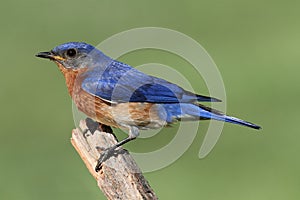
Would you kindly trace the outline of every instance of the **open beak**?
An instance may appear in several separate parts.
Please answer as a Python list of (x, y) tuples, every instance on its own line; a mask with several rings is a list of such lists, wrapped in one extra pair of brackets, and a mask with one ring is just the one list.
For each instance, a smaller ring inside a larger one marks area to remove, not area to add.
[(34, 56), (37, 56), (35, 57), (45, 58), (56, 61), (61, 61), (66, 60), (60, 56), (54, 55), (54, 53), (50, 51), (51, 52), (40, 52)]

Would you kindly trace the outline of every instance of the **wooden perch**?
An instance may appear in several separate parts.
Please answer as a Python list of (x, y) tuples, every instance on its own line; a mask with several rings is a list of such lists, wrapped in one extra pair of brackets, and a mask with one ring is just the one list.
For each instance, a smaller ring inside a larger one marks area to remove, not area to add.
[(97, 130), (92, 134), (89, 130), (85, 135), (82, 130), (88, 130), (85, 121), (80, 121), (80, 128), (74, 129), (72, 133), (71, 143), (79, 154), (89, 171), (96, 180), (98, 184), (98, 186), (109, 200), (116, 199), (137, 200), (144, 199), (142, 200), (158, 199), (146, 179), (145, 179), (136, 163), (128, 152), (121, 148), (118, 151), (117, 155), (114, 155), (104, 162), (101, 169), (97, 174), (94, 169), (96, 165), (100, 149), (104, 149), (118, 143), (113, 133), (101, 132)]

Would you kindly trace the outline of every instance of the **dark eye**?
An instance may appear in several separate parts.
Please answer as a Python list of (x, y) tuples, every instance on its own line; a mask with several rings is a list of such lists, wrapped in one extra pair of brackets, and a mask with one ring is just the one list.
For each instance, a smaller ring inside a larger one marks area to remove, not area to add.
[(69, 49), (66, 51), (66, 55), (71, 58), (75, 57), (77, 53), (76, 49), (71, 48), (73, 49)]

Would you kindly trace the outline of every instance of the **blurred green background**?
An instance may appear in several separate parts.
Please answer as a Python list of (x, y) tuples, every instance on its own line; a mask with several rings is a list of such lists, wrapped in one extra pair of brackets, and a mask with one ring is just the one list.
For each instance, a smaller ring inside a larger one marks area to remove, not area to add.
[[(190, 199), (233, 200), (300, 199), (300, 153), (299, 114), (300, 32), (300, 1), (287, 0), (245, 1), (236, 0), (222, 1), (136, 1), (103, 1), (99, 0), (75, 1), (32, 1), (11, 1), (1, 1), (0, 14), (1, 36), (0, 61), (1, 65), (0, 94), (1, 110), (0, 121), (1, 125), (0, 144), (0, 199), (13, 199), (31, 200), (40, 199), (105, 199), (70, 143), (71, 131), (74, 127), (70, 100), (62, 76), (54, 63), (35, 58), (35, 54), (40, 51), (48, 50), (59, 44), (70, 41), (83, 41), (96, 45), (113, 34), (136, 27), (155, 26), (173, 29), (188, 35), (204, 46), (218, 66), (223, 78), (227, 92), (227, 113), (261, 124), (264, 130), (257, 131), (237, 126), (226, 124), (219, 142), (209, 156), (202, 160), (198, 160), (198, 154), (208, 122), (201, 122), (202, 127), (190, 148), (181, 158), (171, 165), (161, 170), (145, 174), (160, 199)], [(133, 65), (150, 62), (161, 62), (186, 72), (188, 64), (173, 56), (149, 51), (147, 57), (147, 52), (125, 55), (121, 60)], [(171, 128), (148, 140), (139, 139), (126, 146), (129, 150), (144, 151), (143, 146), (154, 149), (158, 148), (167, 143), (175, 135)], [(191, 72), (189, 76), (195, 85), (196, 81)], [(118, 137), (125, 137), (123, 133), (118, 133)], [(197, 92), (205, 93), (198, 87)]]

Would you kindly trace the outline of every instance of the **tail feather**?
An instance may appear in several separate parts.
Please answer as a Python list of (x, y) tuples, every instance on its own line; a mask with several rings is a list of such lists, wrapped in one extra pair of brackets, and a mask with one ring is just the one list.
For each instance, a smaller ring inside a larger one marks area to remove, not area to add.
[(250, 122), (245, 121), (235, 117), (225, 115), (221, 112), (219, 111), (200, 104), (199, 103), (200, 112), (200, 116), (202, 117), (206, 116), (209, 118), (207, 119), (212, 119), (216, 120), (223, 121), (231, 123), (245, 126), (256, 129), (260, 129), (261, 127), (257, 125)]
[(260, 129), (261, 127), (255, 124), (239, 119), (234, 117), (228, 116), (217, 110), (198, 104), (199, 105), (193, 104), (165, 104), (164, 107), (167, 112), (168, 116), (167, 122), (168, 121), (172, 122), (174, 119), (179, 120), (193, 120), (206, 119), (210, 119), (227, 122), (244, 126), (256, 129)]

